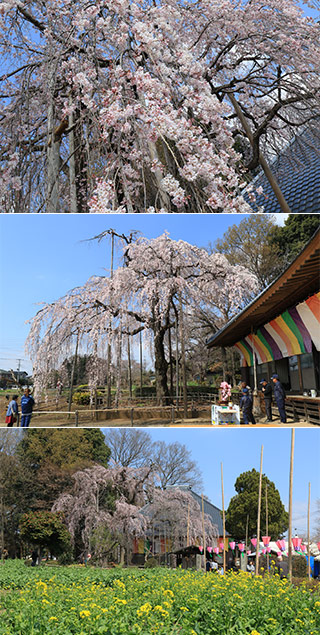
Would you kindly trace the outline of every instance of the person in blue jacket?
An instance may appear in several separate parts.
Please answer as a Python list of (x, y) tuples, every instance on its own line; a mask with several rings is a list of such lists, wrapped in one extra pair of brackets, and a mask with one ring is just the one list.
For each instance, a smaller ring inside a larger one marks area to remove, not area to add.
[(248, 388), (243, 388), (242, 392), (242, 396), (240, 402), (240, 407), (242, 411), (243, 415), (244, 423), (246, 425), (248, 425), (250, 421), (253, 425), (256, 425), (256, 422), (252, 412), (252, 408), (253, 404), (252, 398), (249, 392)]
[(29, 388), (25, 388), (24, 394), (21, 399), (21, 413), (22, 411), (20, 427), (29, 427), (30, 422), (32, 414), (34, 404), (34, 400), (32, 396), (31, 397), (30, 392)]
[(283, 424), (287, 422), (286, 416), (285, 405), (285, 400), (286, 396), (285, 391), (281, 383), (277, 374), (273, 374), (271, 378), (274, 384), (274, 395), (277, 406), (279, 411), (280, 419)]

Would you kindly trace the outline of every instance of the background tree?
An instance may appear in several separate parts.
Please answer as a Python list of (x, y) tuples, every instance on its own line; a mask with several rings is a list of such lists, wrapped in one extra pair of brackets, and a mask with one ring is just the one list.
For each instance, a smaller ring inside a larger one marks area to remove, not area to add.
[(203, 484), (201, 473), (197, 464), (191, 457), (191, 451), (183, 444), (176, 442), (167, 444), (163, 441), (159, 441), (154, 444), (152, 456), (152, 459), (156, 474), (156, 483), (161, 489), (165, 489), (174, 486), (188, 485), (197, 491), (201, 490)]
[(39, 512), (28, 512), (21, 517), (20, 524), (20, 529), (21, 539), (30, 545), (40, 547), (40, 553), (45, 547), (53, 555), (57, 556), (69, 550), (71, 546), (70, 535), (64, 523), (62, 513), (54, 513), (45, 511)]
[(153, 443), (149, 433), (138, 429), (131, 430), (119, 428), (109, 428), (105, 434), (106, 443), (110, 451), (110, 459), (118, 465), (125, 467), (141, 467), (152, 463), (152, 457)]
[(238, 310), (256, 287), (255, 277), (241, 266), (232, 266), (222, 254), (209, 255), (206, 251), (182, 241), (174, 241), (164, 234), (154, 239), (138, 238), (136, 242), (126, 247), (126, 266), (120, 267), (114, 272), (113, 278), (93, 277), (82, 287), (73, 290), (64, 297), (49, 305), (45, 305), (33, 319), (27, 345), (29, 353), (34, 362), (34, 380), (37, 391), (46, 386), (48, 374), (53, 366), (58, 366), (61, 356), (65, 357), (65, 351), (74, 350), (74, 339), (79, 337), (81, 346), (89, 349), (99, 356), (99, 346), (103, 347), (110, 338), (118, 344), (122, 336), (133, 336), (143, 332), (148, 339), (154, 354), (157, 396), (159, 400), (169, 397), (167, 378), (168, 364), (165, 354), (165, 335), (179, 320), (180, 302), (184, 303), (185, 327), (188, 318), (201, 310), (204, 315), (207, 307), (218, 315), (226, 312), (230, 315)]
[(269, 215), (250, 215), (239, 223), (231, 226), (224, 234), (222, 239), (216, 240), (215, 244), (209, 248), (210, 251), (215, 250), (225, 255), (230, 263), (244, 266), (257, 278), (260, 291), (269, 285), (279, 272), (279, 268), (282, 264), (282, 259), (278, 253), (279, 249), (273, 240), (271, 244), (271, 236), (277, 233), (278, 227), (276, 227), (274, 216)]
[(301, 214), (297, 215), (293, 214), (287, 217), (283, 227), (274, 226), (271, 231), (269, 237), (269, 243), (272, 251), (277, 253), (280, 258), (282, 270), (296, 257), (313, 235), (315, 231), (319, 228), (319, 214)]
[(35, 466), (39, 469), (45, 464), (52, 464), (62, 469), (74, 470), (96, 462), (107, 467), (110, 456), (110, 449), (106, 446), (104, 435), (100, 429), (89, 429), (74, 430), (72, 436), (67, 430), (47, 429), (29, 429), (24, 433), (23, 437), (17, 447), (17, 453), (23, 462), (30, 467)]
[(187, 485), (197, 490), (201, 489), (202, 483), (202, 477), (198, 466), (196, 462), (192, 460), (191, 453), (184, 444), (178, 442), (168, 443), (163, 441), (153, 442), (149, 433), (141, 430), (132, 430), (117, 428), (119, 429), (110, 429), (105, 433), (106, 442), (111, 451), (111, 455), (110, 459), (118, 465), (135, 468), (142, 467), (152, 467), (154, 474), (154, 481), (156, 486), (162, 489), (172, 486), (176, 486)]
[[(226, 528), (230, 535), (237, 540), (245, 539), (247, 522), (248, 520), (248, 534), (249, 538), (255, 536), (257, 532), (257, 517), (258, 503), (259, 473), (254, 469), (240, 474), (235, 483), (235, 489), (237, 493), (230, 501), (226, 514)], [(263, 475), (262, 480), (261, 526), (261, 535), (265, 535), (266, 529), (266, 515), (265, 492), (267, 486), (268, 506), (268, 531), (273, 541), (281, 537), (288, 527), (288, 515), (281, 501), (280, 495), (273, 482)]]
[(6, 547), (13, 558), (20, 555), (21, 538), (19, 528), (20, 518), (25, 512), (50, 511), (53, 503), (63, 491), (67, 491), (73, 486), (72, 473), (78, 469), (99, 463), (107, 466), (110, 452), (105, 444), (103, 433), (98, 429), (87, 429), (75, 430), (71, 436), (67, 430), (29, 429), (25, 431), (14, 430), (2, 431), (0, 438), (1, 445), (0, 454), (0, 500), (1, 530)]

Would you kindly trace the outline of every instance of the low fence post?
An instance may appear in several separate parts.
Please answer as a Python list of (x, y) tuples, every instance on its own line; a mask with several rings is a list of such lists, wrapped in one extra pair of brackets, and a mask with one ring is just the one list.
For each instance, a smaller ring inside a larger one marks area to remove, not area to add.
[(134, 420), (134, 408), (131, 408), (130, 412), (130, 416), (131, 426), (133, 426)]
[(171, 407), (171, 423), (174, 423), (175, 421), (175, 408), (173, 404)]
[(78, 426), (79, 420), (78, 416), (79, 414), (77, 410), (75, 412), (75, 424), (77, 428)]

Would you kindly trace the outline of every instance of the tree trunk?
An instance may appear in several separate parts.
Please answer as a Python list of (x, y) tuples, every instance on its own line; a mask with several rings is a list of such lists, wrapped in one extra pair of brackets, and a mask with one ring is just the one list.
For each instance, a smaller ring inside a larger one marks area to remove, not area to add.
[(165, 358), (164, 347), (164, 342), (165, 330), (161, 327), (154, 332), (154, 339), (155, 361), (156, 389), (157, 401), (160, 405), (164, 399), (166, 406), (169, 402), (169, 394), (167, 382), (167, 376), (168, 364)]
[[(47, 128), (48, 132), (47, 143), (47, 182), (46, 205), (46, 213), (55, 213), (59, 211), (58, 207), (59, 203), (59, 183), (60, 161), (60, 139), (55, 140), (55, 110), (54, 108), (53, 97), (51, 96), (51, 102), (48, 108)], [(52, 79), (51, 95), (52, 95), (54, 88)]]

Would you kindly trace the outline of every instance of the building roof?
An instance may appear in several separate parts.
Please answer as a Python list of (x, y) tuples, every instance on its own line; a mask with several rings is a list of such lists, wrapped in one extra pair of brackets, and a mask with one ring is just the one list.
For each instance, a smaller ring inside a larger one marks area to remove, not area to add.
[[(292, 213), (315, 213), (320, 212), (320, 140), (309, 132), (304, 132), (293, 140), (270, 166), (278, 182)], [(252, 208), (256, 212), (262, 206), (265, 213), (278, 213), (282, 211), (270, 185), (264, 173), (260, 172), (251, 184), (255, 188), (263, 186), (263, 195), (256, 195), (256, 203), (251, 202), (246, 195), (245, 197)]]
[(216, 346), (231, 346), (251, 332), (251, 327), (256, 329), (273, 319), (287, 309), (304, 300), (319, 290), (320, 252), (320, 230), (318, 229), (304, 248), (283, 273), (255, 298), (251, 303), (214, 335), (208, 339), (207, 344), (209, 348)]

